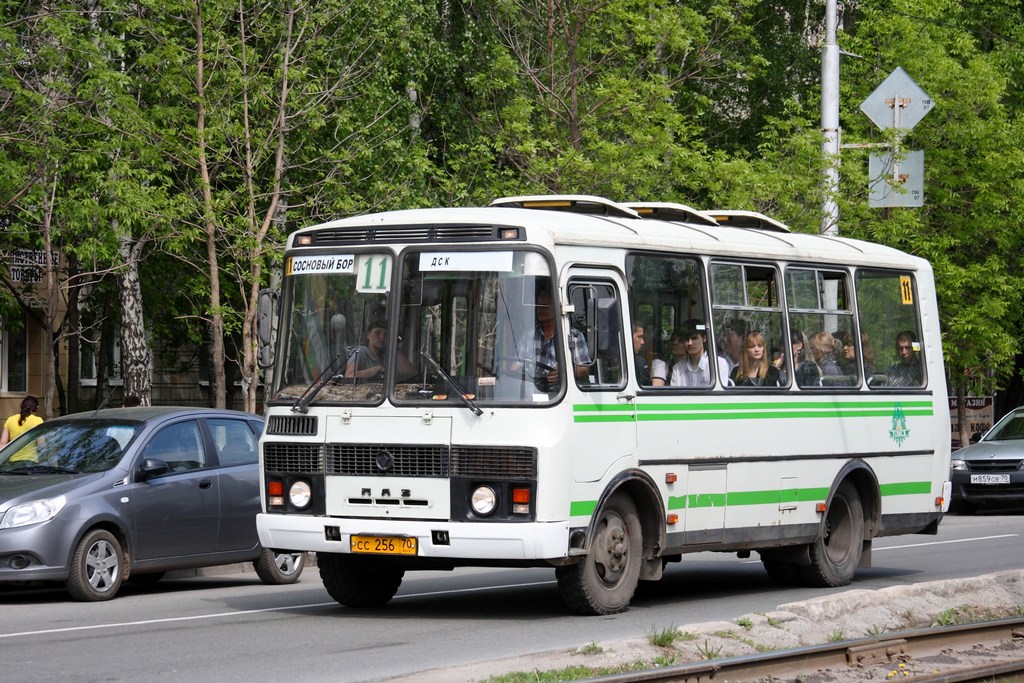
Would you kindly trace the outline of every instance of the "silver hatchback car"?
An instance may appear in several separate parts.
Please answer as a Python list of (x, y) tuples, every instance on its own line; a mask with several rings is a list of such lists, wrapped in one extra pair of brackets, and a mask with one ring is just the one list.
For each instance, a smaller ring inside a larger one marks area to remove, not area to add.
[(114, 597), (124, 580), (155, 582), (167, 571), (251, 561), (263, 583), (282, 584), (297, 582), (305, 563), (304, 553), (274, 552), (259, 545), (255, 522), (260, 505), (257, 439), (264, 426), (261, 417), (236, 411), (167, 407), (109, 409), (60, 417), (42, 423), (0, 450), (0, 582), (62, 581), (73, 599), (96, 602)]
[(1024, 509), (1024, 406), (1015, 409), (1002, 418), (977, 442), (954, 452), (951, 458), (951, 479), (953, 487), (950, 508), (951, 512), (969, 514), (980, 508), (1011, 507)]

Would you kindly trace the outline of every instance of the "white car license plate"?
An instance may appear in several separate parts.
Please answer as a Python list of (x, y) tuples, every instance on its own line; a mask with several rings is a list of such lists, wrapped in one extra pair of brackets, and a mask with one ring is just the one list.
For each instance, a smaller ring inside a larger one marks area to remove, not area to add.
[(1010, 484), (1010, 474), (970, 474), (970, 480), (972, 484)]

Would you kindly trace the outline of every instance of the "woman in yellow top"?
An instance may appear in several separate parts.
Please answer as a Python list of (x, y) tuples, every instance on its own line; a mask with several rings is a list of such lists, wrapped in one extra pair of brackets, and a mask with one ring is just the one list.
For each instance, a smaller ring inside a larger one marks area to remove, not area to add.
[(38, 398), (28, 395), (21, 401), (19, 413), (12, 415), (4, 422), (3, 430), (0, 434), (0, 448), (4, 447), (11, 441), (30, 429), (42, 423), (43, 419), (35, 414), (39, 406)]

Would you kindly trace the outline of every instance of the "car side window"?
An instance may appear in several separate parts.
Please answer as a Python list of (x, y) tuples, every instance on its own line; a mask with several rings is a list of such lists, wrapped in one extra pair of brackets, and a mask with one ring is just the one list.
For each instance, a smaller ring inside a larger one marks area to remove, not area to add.
[(143, 459), (155, 458), (167, 462), (170, 473), (204, 468), (208, 466), (201, 432), (198, 423), (193, 420), (173, 424), (163, 428), (147, 444), (142, 454)]
[(250, 427), (245, 420), (219, 419), (209, 419), (207, 423), (216, 448), (219, 464), (223, 466), (243, 464), (252, 464), (257, 462), (257, 456), (256, 439)]

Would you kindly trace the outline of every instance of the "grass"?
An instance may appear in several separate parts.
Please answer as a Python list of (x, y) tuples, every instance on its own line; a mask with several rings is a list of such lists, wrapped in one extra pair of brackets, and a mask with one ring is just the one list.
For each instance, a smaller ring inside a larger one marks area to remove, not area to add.
[(597, 668), (582, 666), (574, 666), (556, 670), (548, 671), (513, 672), (485, 679), (484, 683), (557, 683), (563, 681), (570, 681), (587, 679), (601, 676), (642, 671), (650, 667), (647, 662), (635, 662), (635, 663), (612, 667)]
[(594, 641), (591, 641), (577, 649), (574, 654), (590, 655), (594, 655), (602, 653), (605, 650)]
[(648, 643), (657, 647), (667, 648), (672, 646), (682, 637), (682, 633), (674, 625), (658, 630), (652, 626), (650, 631), (646, 632), (646, 638)]
[(840, 642), (845, 639), (844, 630), (840, 627), (833, 630), (829, 635), (828, 642), (833, 643)]
[(749, 630), (753, 628), (753, 623), (751, 619), (747, 617), (741, 617), (737, 619), (736, 623), (744, 629)]

